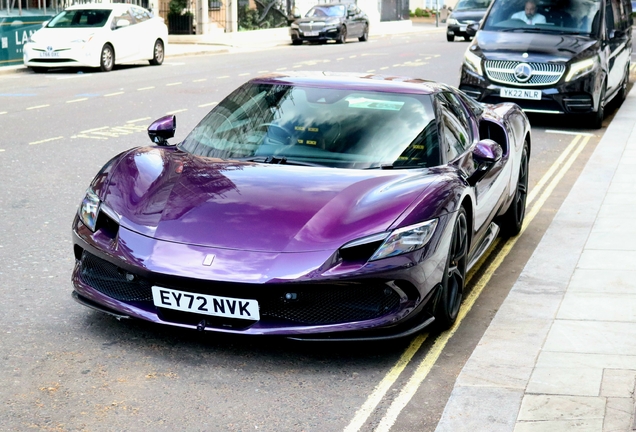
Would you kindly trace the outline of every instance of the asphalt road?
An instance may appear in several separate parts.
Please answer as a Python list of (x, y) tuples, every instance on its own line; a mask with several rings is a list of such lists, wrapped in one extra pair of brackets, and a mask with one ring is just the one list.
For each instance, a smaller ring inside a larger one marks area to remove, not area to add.
[(0, 299), (0, 430), (230, 430), (303, 431), (434, 430), (459, 371), (514, 282), (603, 132), (586, 130), (560, 118), (534, 118), (530, 185), (537, 195), (531, 204), (533, 218), (516, 243), (498, 243), (470, 281), (470, 311), (453, 333), (425, 335), (389, 343), (313, 344), (274, 339), (232, 337), (178, 330), (136, 322), (121, 322), (83, 307), (71, 300), (70, 273), (74, 263), (70, 238), (70, 223), (91, 178), (109, 158), (130, 147), (151, 144), (144, 131), (151, 121), (171, 112), (178, 117), (177, 142), (221, 99), (246, 79), (267, 72), (294, 70), (351, 71), (422, 77), (457, 85), (465, 42), (446, 43), (444, 32), (376, 37), (365, 43), (287, 46), (261, 51), (172, 58), (160, 67), (141, 65), (121, 67), (110, 73), (76, 70), (55, 70), (43, 75), (28, 73), (0, 75)]

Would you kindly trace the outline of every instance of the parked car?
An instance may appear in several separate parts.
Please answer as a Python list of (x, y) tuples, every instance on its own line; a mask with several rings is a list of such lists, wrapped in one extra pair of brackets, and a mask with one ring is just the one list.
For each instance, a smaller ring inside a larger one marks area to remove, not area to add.
[(74, 298), (82, 304), (120, 318), (136, 318), (166, 325), (217, 332), (315, 339), (386, 338), (410, 335), (436, 321), (442, 329), (453, 325), (461, 305), (466, 274), (501, 231), (507, 236), (518, 234), (524, 221), (531, 139), (530, 124), (516, 104), (481, 105), (452, 87), (430, 81), (368, 74), (289, 73), (251, 79), (218, 104), (179, 145), (168, 144), (176, 129), (175, 115), (163, 117), (148, 127), (149, 136), (157, 146), (133, 148), (116, 156), (101, 169), (88, 188), (72, 225), (75, 263), (73, 274)]
[(325, 42), (333, 39), (337, 43), (345, 43), (348, 38), (357, 37), (359, 41), (363, 42), (368, 40), (369, 32), (369, 20), (366, 14), (359, 9), (354, 3), (334, 3), (330, 4), (322, 4), (314, 6), (308, 11), (304, 18), (297, 19), (290, 25), (290, 34), (293, 45), (300, 45), (304, 41), (316, 41)]
[[(543, 0), (525, 5), (524, 1), (494, 0), (476, 36), (466, 52), (461, 71), (460, 89), (480, 101), (490, 103), (513, 101), (529, 112), (582, 115), (586, 117), (584, 127), (601, 128), (606, 106), (612, 100), (622, 102), (627, 95), (632, 47), (632, 2), (625, 0), (580, 0), (564, 3), (559, 0)], [(527, 7), (536, 11), (531, 20), (525, 11)]]
[(447, 25), (447, 41), (452, 42), (455, 37), (462, 37), (466, 40), (470, 40), (471, 36), (467, 32), (467, 26), (471, 24), (478, 23), (482, 20), (492, 0), (460, 0), (446, 21)]
[(23, 48), (24, 64), (36, 72), (43, 72), (52, 67), (92, 67), (99, 68), (103, 71), (110, 71), (117, 64), (141, 61), (148, 61), (153, 65), (159, 65), (163, 63), (168, 37), (167, 28), (162, 19), (154, 16), (144, 8), (128, 4), (92, 3), (69, 7), (55, 16), (31, 36)]

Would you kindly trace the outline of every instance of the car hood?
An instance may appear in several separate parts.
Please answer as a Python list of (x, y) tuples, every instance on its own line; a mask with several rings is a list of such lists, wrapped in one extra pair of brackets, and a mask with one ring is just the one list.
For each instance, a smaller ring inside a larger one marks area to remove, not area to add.
[(451, 12), (450, 18), (453, 18), (463, 23), (478, 22), (483, 18), (485, 14), (487, 9), (468, 9), (464, 10), (459, 10)]
[(477, 33), (475, 43), (485, 58), (489, 60), (508, 60), (546, 62), (566, 62), (577, 57), (587, 56), (586, 51), (592, 50), (597, 41), (586, 36), (576, 35), (566, 35), (512, 32), (501, 32), (481, 30)]
[(103, 29), (103, 28), (41, 28), (31, 38), (40, 44), (46, 44), (67, 43), (76, 40), (84, 40)]
[(107, 187), (99, 189), (100, 199), (119, 216), (121, 226), (144, 235), (166, 241), (221, 248), (269, 252), (303, 252), (336, 249), (351, 240), (385, 231), (431, 183), (434, 177), (425, 170), (357, 170), (234, 162), (192, 156), (178, 150), (150, 147), (136, 149), (122, 155), (110, 175)]

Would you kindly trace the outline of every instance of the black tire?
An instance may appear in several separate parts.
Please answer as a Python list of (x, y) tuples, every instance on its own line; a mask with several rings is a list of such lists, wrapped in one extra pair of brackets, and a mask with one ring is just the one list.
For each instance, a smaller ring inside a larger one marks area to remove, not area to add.
[(163, 43), (159, 38), (155, 42), (153, 49), (153, 58), (148, 62), (152, 65), (160, 65), (163, 63), (165, 56), (164, 44)]
[(108, 72), (112, 70), (115, 62), (115, 54), (113, 48), (110, 44), (105, 44), (102, 49), (100, 57), (100, 70), (103, 72)]
[(455, 322), (457, 318), (463, 297), (463, 293), (465, 284), (469, 238), (468, 233), (468, 221), (465, 209), (461, 207), (458, 213), (455, 221), (447, 259), (442, 282), (436, 298), (434, 313), (436, 326), (441, 330), (449, 329)]
[(448, 42), (453, 42), (454, 40), (454, 36), (455, 38), (454, 34), (447, 34), (446, 37)]
[(292, 39), (292, 45), (300, 45), (302, 44), (302, 40), (300, 39)]
[(596, 112), (591, 114), (589, 119), (590, 123), (590, 127), (593, 129), (598, 129), (602, 128), (602, 125), (605, 114), (605, 105), (606, 83), (604, 83), (600, 94), (599, 99), (598, 107)]
[(365, 26), (362, 36), (361, 36), (358, 38), (360, 42), (365, 42), (368, 40), (369, 28), (369, 27), (366, 23)]
[(502, 237), (510, 237), (518, 235), (522, 228), (526, 212), (526, 203), (528, 187), (529, 149), (527, 142), (524, 145), (522, 152), (518, 178), (514, 197), (512, 202), (506, 212), (495, 221), (500, 226), (500, 233)]
[(44, 73), (48, 71), (48, 68), (44, 67), (30, 67), (33, 72), (36, 73)]
[(470, 41), (471, 39), (471, 37), (467, 35), (462, 37), (464, 38), (465, 41)]
[(347, 34), (347, 30), (346, 26), (343, 25), (341, 31), (340, 30), (340, 35), (336, 41), (337, 44), (342, 44), (346, 43)]

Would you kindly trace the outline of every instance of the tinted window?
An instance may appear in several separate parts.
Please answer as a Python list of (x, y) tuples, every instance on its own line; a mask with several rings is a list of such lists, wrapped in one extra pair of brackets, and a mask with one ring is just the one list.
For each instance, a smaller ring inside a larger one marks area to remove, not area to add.
[(463, 10), (482, 9), (487, 9), (491, 2), (491, 0), (461, 0), (456, 4), (455, 10), (459, 11)]
[(113, 26), (116, 26), (119, 21), (121, 20), (128, 21), (130, 25), (133, 25), (135, 22), (132, 16), (129, 11), (127, 11), (115, 17), (113, 21)]
[[(584, 34), (597, 33), (599, 29), (600, 8), (601, 4), (600, 0), (573, 0), (569, 1), (553, 0), (529, 1), (535, 5), (535, 14), (542, 17), (529, 20), (525, 14), (527, 0), (495, 0), (483, 26), (483, 30), (519, 32), (531, 31), (535, 33), (578, 34)], [(522, 17), (526, 16), (525, 21)]]
[(335, 6), (315, 6), (308, 11), (305, 17), (324, 17), (345, 16), (345, 5), (337, 5)]
[(452, 160), (462, 153), (471, 143), (470, 124), (466, 113), (455, 96), (450, 93), (441, 93), (438, 98), (442, 112), (442, 127), (446, 146), (445, 150), (447, 155), (448, 160)]
[(142, 22), (147, 20), (151, 18), (151, 17), (150, 13), (146, 10), (142, 8), (132, 6), (132, 12), (136, 21), (138, 22)]
[(317, 88), (286, 85), (246, 84), (237, 90), (212, 110), (180, 145), (184, 150), (197, 155), (227, 159), (244, 158), (276, 158), (342, 168), (375, 168), (383, 165), (423, 167), (439, 164), (437, 127), (430, 96), (424, 95), (407, 95), (366, 91)]

